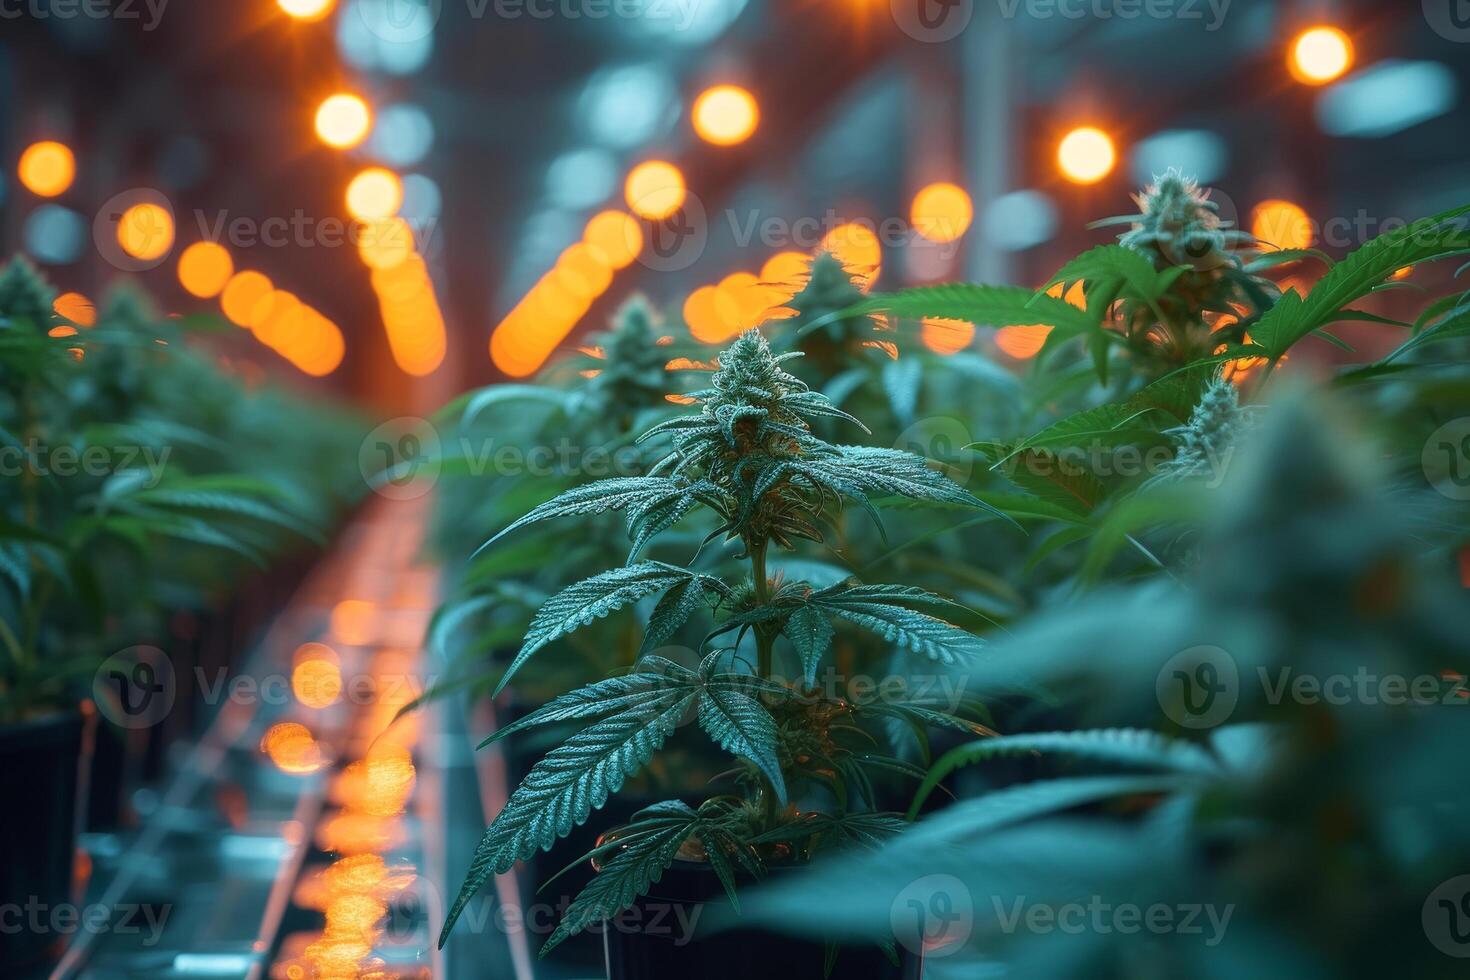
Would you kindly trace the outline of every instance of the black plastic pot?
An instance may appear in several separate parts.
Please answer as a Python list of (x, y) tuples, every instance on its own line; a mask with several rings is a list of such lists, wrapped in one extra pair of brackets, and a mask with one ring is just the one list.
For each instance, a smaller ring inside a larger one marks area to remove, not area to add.
[(7, 786), (14, 789), (0, 809), (0, 908), (7, 912), (0, 920), (0, 976), (8, 976), (43, 959), (62, 943), (64, 936), (47, 926), (55, 912), (71, 901), (78, 821), (79, 775), (85, 774), (87, 729), (96, 716), (66, 711), (0, 728), (0, 771)]
[(897, 966), (877, 947), (843, 946), (829, 975), (824, 973), (826, 950), (824, 943), (760, 929), (736, 929), (714, 932), (706, 924), (730, 908), (719, 881), (706, 864), (676, 861), (649, 893), (616, 918), (601, 923), (608, 980), (666, 980), (687, 977), (703, 980), (750, 980), (754, 977), (778, 977), (782, 980), (908, 980), (920, 980), (921, 964), (900, 948)]

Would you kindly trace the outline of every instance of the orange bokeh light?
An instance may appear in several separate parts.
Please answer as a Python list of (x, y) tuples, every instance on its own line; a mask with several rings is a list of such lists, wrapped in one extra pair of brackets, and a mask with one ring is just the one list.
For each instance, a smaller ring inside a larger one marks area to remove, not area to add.
[(599, 213), (589, 220), (584, 232), (583, 240), (586, 245), (597, 253), (606, 266), (614, 270), (620, 270), (631, 264), (641, 252), (643, 245), (642, 229), (637, 220), (627, 213), (616, 210), (608, 210)]
[(392, 171), (379, 167), (370, 167), (358, 173), (348, 185), (345, 198), (348, 213), (353, 217), (365, 222), (384, 220), (395, 216), (402, 204), (403, 189), (401, 180)]
[[(1050, 325), (1013, 325), (1003, 327), (996, 332), (995, 341), (998, 348), (1011, 357), (1022, 360), (1036, 356), (1044, 346), (1053, 329)], [(1073, 284), (1065, 295), (1066, 302), (1080, 309), (1086, 309), (1086, 297), (1083, 283), (1079, 281)], [(1062, 284), (1058, 283), (1048, 289), (1046, 294), (1056, 297), (1062, 297)]]
[(273, 291), (274, 287), (270, 279), (260, 272), (247, 270), (234, 274), (223, 289), (220, 300), (223, 314), (233, 323), (242, 327), (249, 327), (256, 305)]
[(152, 261), (166, 255), (173, 245), (175, 232), (173, 216), (167, 209), (157, 203), (143, 202), (127, 207), (118, 222), (116, 236), (118, 243), (128, 255), (141, 261)]
[(330, 14), (334, 7), (336, 0), (277, 0), (278, 6), (286, 13), (294, 18), (305, 21), (312, 21), (319, 20)]
[(369, 222), (361, 227), (358, 242), (359, 256), (367, 267), (386, 270), (394, 268), (416, 253), (416, 248), (412, 229), (406, 221), (399, 216), (384, 220)]
[(31, 192), (41, 197), (55, 197), (65, 192), (73, 183), (75, 176), (75, 159), (72, 150), (64, 144), (54, 141), (41, 141), (28, 146), (21, 155), (18, 166), (18, 177), (22, 185)]
[(233, 273), (233, 261), (227, 249), (218, 243), (202, 241), (191, 245), (180, 255), (177, 272), (180, 283), (187, 292), (198, 298), (211, 298), (220, 294), (228, 283)]
[(77, 292), (66, 292), (57, 297), (53, 304), (53, 311), (63, 318), (78, 326), (88, 328), (95, 326), (97, 318), (95, 306), (86, 296)]
[(969, 194), (962, 188), (952, 183), (934, 183), (923, 188), (916, 194), (911, 207), (911, 221), (916, 232), (932, 242), (945, 243), (954, 241), (964, 234), (973, 221), (973, 205)]
[(286, 348), (291, 339), (299, 332), (303, 305), (295, 294), (284, 290), (274, 290), (257, 301), (250, 314), (248, 324), (258, 340), (279, 353)]
[(721, 313), (721, 321), (726, 331), (726, 339), (732, 338), (740, 333), (760, 323), (761, 315), (768, 307), (757, 275), (747, 272), (736, 272), (725, 277), (716, 286), (717, 292), (729, 300), (728, 304), (721, 303), (718, 307)]
[[(726, 315), (722, 314), (719, 293), (715, 286), (705, 285), (694, 290), (685, 301), (682, 310), (684, 318), (692, 336), (701, 342), (712, 344), (721, 342), (729, 336), (725, 325)], [(724, 304), (729, 307), (728, 316), (732, 320), (736, 314), (732, 304), (727, 299)]]
[(322, 768), (326, 761), (314, 737), (305, 726), (294, 722), (283, 722), (272, 726), (262, 738), (261, 748), (281, 771), (296, 775), (312, 773)]
[(347, 149), (357, 146), (367, 137), (372, 125), (372, 112), (366, 101), (359, 96), (351, 93), (336, 93), (325, 99), (318, 108), (314, 121), (316, 133), (323, 143), (336, 149)]
[(291, 680), (293, 693), (301, 704), (307, 707), (319, 709), (328, 707), (337, 702), (341, 694), (343, 683), (339, 658), (331, 648), (319, 643), (306, 643), (297, 649)]
[(1313, 232), (1310, 219), (1304, 209), (1292, 202), (1279, 199), (1270, 199), (1259, 203), (1253, 210), (1251, 230), (1265, 252), (1286, 249), (1303, 249), (1312, 246)]
[(301, 343), (281, 351), (298, 369), (311, 376), (320, 377), (329, 374), (339, 366), (345, 354), (345, 342), (338, 326), (310, 307), (303, 307), (301, 311)]
[(975, 328), (973, 324), (965, 321), (943, 318), (924, 318), (921, 322), (921, 341), (927, 348), (936, 353), (946, 355), (956, 353), (967, 348), (974, 338)]
[(771, 287), (782, 296), (782, 303), (797, 295), (806, 286), (811, 274), (811, 257), (805, 253), (793, 251), (784, 251), (771, 256), (762, 266), (759, 276), (762, 283)]
[(653, 160), (638, 164), (629, 174), (625, 183), (625, 200), (634, 213), (650, 220), (661, 220), (677, 212), (684, 202), (686, 191), (685, 178), (677, 167), (665, 161)]
[(555, 266), (558, 282), (564, 290), (572, 295), (589, 301), (596, 298), (610, 286), (613, 272), (600, 258), (601, 253), (593, 250), (584, 243), (578, 241), (562, 252)]
[(759, 107), (753, 95), (747, 90), (738, 86), (725, 84), (708, 88), (697, 97), (692, 107), (692, 121), (697, 134), (706, 141), (716, 145), (735, 145), (749, 138), (759, 123)]
[(1324, 85), (1339, 78), (1351, 68), (1354, 57), (1353, 41), (1341, 30), (1327, 24), (1305, 30), (1296, 37), (1291, 47), (1288, 62), (1289, 71), (1297, 81), (1309, 85)]
[(1116, 164), (1117, 155), (1113, 140), (1107, 133), (1097, 127), (1083, 126), (1069, 131), (1058, 145), (1057, 156), (1058, 165), (1063, 175), (1072, 182), (1085, 185), (1098, 182), (1112, 172)]

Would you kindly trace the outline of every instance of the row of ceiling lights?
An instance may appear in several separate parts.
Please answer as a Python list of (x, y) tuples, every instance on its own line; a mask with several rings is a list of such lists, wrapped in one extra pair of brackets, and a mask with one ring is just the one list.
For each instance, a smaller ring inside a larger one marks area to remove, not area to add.
[[(401, 179), (385, 167), (366, 167), (349, 184), (344, 199), (348, 213), (368, 226), (363, 240), (377, 239), (381, 244), (360, 249), (370, 268), (395, 360), (410, 374), (428, 374), (443, 358), (445, 329), (430, 279), (408, 231), (406, 249), (382, 245), (407, 228), (396, 216), (404, 199)], [(490, 354), (500, 369), (517, 376), (532, 373), (575, 326), (590, 304), (642, 247), (642, 230), (626, 213), (606, 212), (597, 216), (605, 230), (616, 221), (612, 237), (632, 243), (614, 248), (617, 265), (608, 252), (581, 241), (567, 250), (558, 264), (494, 330)], [(290, 328), (271, 330), (271, 346), (307, 373), (328, 374), (341, 360), (340, 329), (287, 294), (273, 303), (274, 288), (262, 274), (247, 271), (233, 292), (232, 321), (255, 329), (268, 322), (280, 326), (280, 316), (270, 312), (283, 306), (308, 312)], [(733, 273), (716, 287), (700, 287), (685, 304), (696, 338), (724, 337), (752, 319), (757, 293), (772, 292), (766, 310), (779, 308), (786, 283), (768, 281), (764, 274)], [(749, 91), (727, 83), (705, 90), (694, 102), (690, 120), (697, 134), (711, 144), (730, 147), (751, 137), (760, 122), (759, 104)], [(1353, 65), (1353, 45), (1347, 35), (1336, 27), (1318, 26), (1300, 33), (1288, 49), (1291, 74), (1304, 84), (1323, 85), (1340, 77)], [(686, 195), (685, 177), (672, 163), (653, 159), (635, 166), (625, 181), (625, 198), (633, 213), (650, 221), (664, 220), (679, 210)], [(916, 232), (933, 241), (953, 241), (967, 230), (974, 213), (968, 194), (957, 185), (941, 183), (921, 189), (910, 212)], [(1064, 177), (1079, 184), (1097, 183), (1116, 167), (1117, 151), (1112, 136), (1096, 126), (1081, 126), (1067, 133), (1057, 146), (1057, 164)], [(358, 147), (372, 130), (374, 112), (362, 96), (342, 91), (323, 100), (315, 113), (315, 130), (323, 144), (342, 151)], [(53, 140), (28, 146), (17, 167), (21, 184), (40, 197), (58, 197), (73, 184), (77, 164), (70, 148)], [(148, 261), (166, 253), (173, 245), (172, 216), (156, 204), (136, 203), (118, 224), (118, 243), (129, 256)], [(1304, 247), (1311, 242), (1310, 222), (1299, 205), (1275, 199), (1257, 206), (1252, 229), (1259, 238), (1286, 247)], [(193, 296), (223, 295), (228, 281), (208, 295), (202, 291), (233, 261), (222, 245), (198, 242), (180, 258), (179, 279)], [(283, 11), (299, 20), (318, 21), (332, 12), (336, 0), (276, 0)], [(407, 263), (414, 289), (404, 289), (405, 274), (390, 275), (400, 262)], [(243, 311), (239, 297), (256, 294), (257, 310)], [(383, 293), (389, 282), (397, 283), (396, 293)], [(604, 274), (588, 272), (601, 261)]]

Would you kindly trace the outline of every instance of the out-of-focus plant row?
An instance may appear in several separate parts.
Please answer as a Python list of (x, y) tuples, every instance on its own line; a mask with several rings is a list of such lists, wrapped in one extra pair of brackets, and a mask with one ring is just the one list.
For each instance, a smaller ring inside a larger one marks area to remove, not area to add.
[(72, 322), (54, 311), (55, 291), (24, 257), (16, 257), (0, 274), (0, 575), (0, 721), (19, 721), (66, 705), (92, 689), (92, 673), (105, 656), (140, 643), (167, 646), (166, 615), (218, 607), (252, 576), (284, 556), (321, 542), (363, 485), (353, 462), (361, 425), (350, 413), (266, 385), (249, 385), (223, 368), (206, 343), (212, 323), (159, 316), (146, 296), (126, 283), (115, 287), (85, 323)]

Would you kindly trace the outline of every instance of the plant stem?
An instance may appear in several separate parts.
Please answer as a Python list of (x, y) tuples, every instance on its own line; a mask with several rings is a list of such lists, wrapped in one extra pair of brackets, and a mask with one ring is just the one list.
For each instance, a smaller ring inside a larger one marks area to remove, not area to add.
[[(756, 601), (761, 605), (766, 605), (771, 600), (766, 569), (767, 540), (748, 540), (748, 551), (751, 559)], [(757, 647), (757, 668), (759, 676), (770, 680), (773, 672), (773, 652), (775, 636), (767, 629), (766, 624), (757, 624), (755, 628)], [(763, 780), (760, 795), (761, 810), (766, 828), (776, 826), (777, 800), (772, 790)]]
[[(748, 548), (751, 560), (756, 601), (762, 606), (770, 602), (770, 595), (766, 569), (766, 560), (767, 540), (749, 541)], [(765, 679), (770, 679), (773, 669), (773, 658), (774, 636), (760, 624), (755, 628), (758, 656), (758, 675)]]

